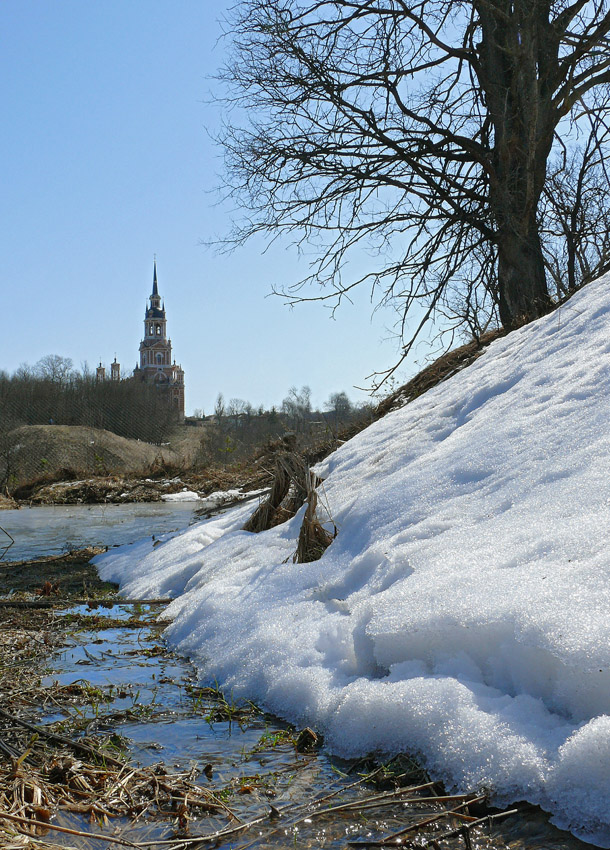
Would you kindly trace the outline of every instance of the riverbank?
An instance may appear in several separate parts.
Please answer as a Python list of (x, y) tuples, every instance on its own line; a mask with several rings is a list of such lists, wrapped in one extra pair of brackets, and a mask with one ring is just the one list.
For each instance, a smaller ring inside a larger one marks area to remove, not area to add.
[(240, 469), (236, 470), (215, 470), (202, 474), (185, 474), (169, 477), (105, 476), (92, 476), (70, 480), (47, 481), (43, 479), (23, 485), (15, 490), (12, 499), (6, 499), (3, 507), (10, 508), (27, 505), (121, 504), (158, 502), (179, 497), (188, 498), (179, 494), (191, 494), (192, 500), (208, 498), (212, 493), (243, 490), (247, 491), (258, 490), (269, 486), (272, 476), (264, 469)]
[[(68, 600), (78, 597), (103, 597), (116, 593), (117, 585), (100, 580), (96, 569), (91, 563), (92, 557), (106, 551), (106, 547), (90, 546), (58, 555), (48, 555), (32, 560), (0, 561), (0, 587), (6, 593), (21, 595), (29, 603), (23, 607), (33, 607), (33, 597), (38, 597), (46, 603), (61, 599)], [(6, 607), (6, 600), (4, 605), (0, 596), (0, 611)]]
[[(485, 807), (484, 795), (448, 795), (406, 756), (383, 765), (367, 759), (349, 762), (331, 760), (312, 730), (299, 731), (259, 711), (251, 702), (236, 703), (215, 688), (200, 687), (191, 663), (169, 651), (160, 634), (162, 604), (118, 599), (114, 587), (98, 579), (85, 550), (59, 558), (49, 557), (8, 565), (21, 581), (10, 597), (0, 596), (0, 844), (6, 848), (62, 848), (110, 850), (119, 846), (153, 847), (160, 842), (168, 850), (210, 846), (277, 848), (401, 846), (416, 835), (424, 848), (445, 837), (448, 847), (505, 848), (504, 823)], [(51, 569), (58, 571), (58, 587), (47, 595), (44, 588)], [(83, 605), (83, 581), (89, 597)]]

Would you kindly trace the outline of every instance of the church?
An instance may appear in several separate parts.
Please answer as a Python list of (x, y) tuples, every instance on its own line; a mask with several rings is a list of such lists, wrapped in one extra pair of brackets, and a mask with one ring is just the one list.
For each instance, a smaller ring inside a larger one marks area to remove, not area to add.
[[(140, 359), (133, 372), (134, 379), (154, 384), (167, 393), (168, 402), (176, 412), (180, 420), (184, 419), (185, 398), (184, 393), (184, 370), (172, 358), (172, 342), (167, 337), (167, 324), (165, 307), (158, 290), (156, 258), (154, 264), (152, 292), (146, 304), (144, 323), (144, 337), (139, 345)], [(120, 380), (120, 366), (115, 359), (111, 366), (111, 380)], [(104, 380), (106, 376), (104, 366), (100, 363), (96, 372), (98, 380)]]
[(140, 344), (140, 362), (134, 370), (134, 378), (158, 385), (167, 389), (169, 402), (182, 421), (184, 417), (184, 371), (172, 358), (172, 340), (167, 338), (166, 321), (166, 311), (158, 292), (156, 258), (154, 264), (152, 293), (146, 306), (144, 324), (144, 337)]

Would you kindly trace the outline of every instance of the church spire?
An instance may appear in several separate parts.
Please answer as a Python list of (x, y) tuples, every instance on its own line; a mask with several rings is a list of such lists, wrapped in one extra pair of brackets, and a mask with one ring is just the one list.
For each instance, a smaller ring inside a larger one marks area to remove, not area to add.
[(156, 259), (156, 254), (154, 257), (154, 264), (153, 283), (152, 296), (158, 296), (157, 274)]

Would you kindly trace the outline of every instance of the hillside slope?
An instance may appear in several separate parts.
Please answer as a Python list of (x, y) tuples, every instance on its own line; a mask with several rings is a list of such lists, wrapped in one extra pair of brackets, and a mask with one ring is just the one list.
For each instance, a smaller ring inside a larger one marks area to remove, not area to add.
[(286, 524), (257, 535), (241, 531), (246, 509), (192, 527), (152, 550), (149, 541), (99, 558), (101, 577), (120, 582), (128, 595), (177, 596), (165, 614), (173, 619), (167, 637), (199, 663), (202, 675), (289, 718), (321, 728), (335, 753), (418, 752), (434, 775), (457, 789), (490, 788), (499, 802), (528, 799), (553, 813), (556, 824), (604, 847), (610, 847), (610, 554), (607, 538), (610, 506), (610, 279), (610, 275), (585, 288), (555, 313), (494, 342), (474, 364), (401, 409), (387, 415), (340, 448), (317, 468), (324, 481), (319, 494), (339, 532), (320, 560), (306, 565), (292, 562), (304, 510)]
[(157, 461), (174, 462), (178, 459), (169, 448), (156, 446), (136, 440), (124, 438), (105, 430), (81, 426), (47, 425), (31, 425), (18, 428), (10, 434), (12, 449), (12, 469), (19, 482), (32, 480), (44, 476), (56, 477), (61, 470), (72, 470), (77, 473), (100, 474), (107, 475), (127, 472), (136, 475), (146, 473)]

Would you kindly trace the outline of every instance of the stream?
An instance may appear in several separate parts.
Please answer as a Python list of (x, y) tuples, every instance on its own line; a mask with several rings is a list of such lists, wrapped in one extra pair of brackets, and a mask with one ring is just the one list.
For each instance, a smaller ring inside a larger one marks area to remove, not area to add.
[[(86, 732), (120, 736), (131, 762), (144, 766), (161, 765), (166, 771), (190, 772), (198, 782), (220, 794), (237, 818), (246, 823), (262, 818), (261, 822), (217, 846), (229, 848), (325, 848), (370, 847), (367, 841), (377, 841), (415, 821), (443, 810), (433, 803), (413, 806), (396, 801), (376, 807), (368, 802), (377, 789), (366, 784), (354, 784), (360, 772), (353, 765), (334, 758), (323, 749), (305, 755), (297, 752), (288, 726), (274, 717), (247, 711), (227, 720), (209, 697), (199, 698), (195, 673), (189, 661), (167, 651), (159, 652), (159, 629), (110, 628), (75, 632), (72, 646), (53, 655), (45, 681), (46, 686), (87, 684), (108, 695), (102, 704), (88, 710)], [(588, 846), (549, 825), (545, 814), (536, 808), (477, 831), (471, 836), (474, 849), (583, 850)], [(113, 821), (113, 835), (120, 834), (147, 847), (147, 842), (168, 841), (176, 835), (174, 824), (143, 820), (134, 825)], [(333, 805), (363, 802), (362, 810), (349, 809), (317, 817), (305, 817), (312, 801), (329, 796)], [(191, 822), (191, 835), (209, 835), (226, 828), (226, 820), (209, 815)], [(96, 616), (133, 616), (133, 606), (124, 605), (107, 610), (96, 608)], [(55, 822), (66, 827), (86, 828), (86, 821), (80, 816), (61, 814)], [(51, 711), (41, 716), (44, 723), (56, 723), (66, 718), (65, 713)], [(60, 846), (74, 847), (74, 837), (58, 835), (52, 838)], [(441, 843), (446, 848), (464, 848), (462, 838)], [(67, 616), (91, 614), (84, 605), (71, 610)], [(146, 616), (151, 606), (138, 606), (138, 614)], [(117, 846), (97, 841), (96, 846), (103, 850)], [(282, 817), (268, 817), (276, 810)], [(446, 821), (438, 831), (447, 831)]]
[[(3, 559), (13, 561), (22, 560), (60, 553), (89, 546), (114, 546), (130, 543), (149, 535), (159, 535), (189, 526), (197, 507), (197, 502), (154, 502), (146, 503), (45, 506), (24, 507), (17, 510), (0, 511), (0, 526), (14, 541)], [(0, 556), (10, 542), (10, 538), (0, 532)]]
[[(378, 846), (386, 836), (440, 810), (438, 804), (410, 805), (395, 799), (381, 805), (369, 804), (376, 789), (357, 780), (368, 768), (337, 760), (322, 747), (307, 753), (298, 752), (295, 741), (298, 730), (249, 706), (233, 706), (230, 694), (222, 700), (200, 685), (190, 660), (175, 655), (164, 645), (160, 628), (150, 623), (142, 627), (116, 627), (116, 619), (161, 614), (163, 608), (119, 603), (110, 608), (75, 606), (64, 613), (68, 622), (84, 622), (93, 615), (99, 621), (94, 630), (81, 625), (70, 633), (69, 645), (50, 655), (43, 683), (50, 693), (54, 687), (84, 686), (99, 690), (100, 702), (77, 710), (83, 735), (114, 735), (131, 762), (142, 766), (159, 765), (159, 770), (188, 772), (194, 782), (213, 790), (225, 801), (238, 822), (251, 823), (251, 828), (219, 840), (217, 846), (229, 848), (337, 848)], [(108, 505), (28, 508), (0, 513), (0, 524), (16, 540), (9, 553), (12, 561), (89, 545), (110, 545), (129, 542), (149, 534), (163, 534), (187, 525), (193, 517), (193, 504), (155, 504)], [(526, 811), (472, 832), (472, 848), (493, 850), (584, 850), (589, 846), (551, 826), (544, 812), (530, 806)], [(143, 847), (169, 846), (176, 837), (175, 823), (143, 818), (135, 822), (111, 820), (107, 835), (121, 835)], [(193, 818), (189, 834), (211, 836), (228, 828), (226, 818), (212, 813)], [(50, 702), (42, 709), (41, 724), (73, 723), (74, 716)], [(78, 844), (72, 835), (53, 834), (55, 846), (108, 849), (118, 844), (99, 840)], [(87, 820), (81, 815), (63, 812), (53, 821), (63, 827), (87, 830)], [(312, 810), (312, 802), (330, 797), (327, 806), (348, 805), (345, 809), (326, 814)], [(464, 848), (466, 839), (459, 836), (438, 845), (447, 848)], [(416, 838), (415, 845), (423, 848), (435, 834), (429, 832)], [(446, 820), (435, 832), (440, 835), (449, 828)], [(216, 843), (211, 839), (199, 846), (210, 847)]]

